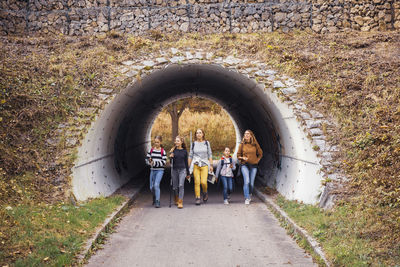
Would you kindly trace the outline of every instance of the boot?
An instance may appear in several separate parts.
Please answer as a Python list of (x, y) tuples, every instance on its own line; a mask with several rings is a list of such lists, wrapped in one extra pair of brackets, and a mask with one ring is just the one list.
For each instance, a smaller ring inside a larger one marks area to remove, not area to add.
[(179, 209), (182, 209), (183, 207), (183, 199), (178, 199), (178, 205), (177, 205)]
[(208, 193), (206, 192), (204, 193), (203, 194), (203, 201), (206, 203), (208, 199)]
[(198, 205), (202, 204), (201, 203), (200, 198), (196, 198), (195, 204)]
[(174, 201), (175, 205), (179, 205), (179, 200), (178, 195), (175, 195), (174, 197)]

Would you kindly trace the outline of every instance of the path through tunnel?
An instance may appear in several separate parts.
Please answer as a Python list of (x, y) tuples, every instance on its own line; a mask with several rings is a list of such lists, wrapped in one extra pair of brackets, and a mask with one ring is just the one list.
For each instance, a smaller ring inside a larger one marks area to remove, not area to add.
[(253, 130), (264, 152), (264, 156), (260, 163), (257, 177), (258, 181), (275, 188), (289, 198), (301, 200), (308, 203), (316, 203), (321, 192), (320, 176), (317, 171), (320, 167), (310, 143), (287, 105), (281, 102), (278, 97), (252, 80), (236, 71), (227, 69), (218, 65), (206, 64), (183, 64), (181, 65), (169, 65), (163, 69), (154, 71), (149, 75), (137, 81), (120, 93), (103, 111), (89, 131), (78, 153), (78, 159), (73, 170), (73, 191), (76, 198), (81, 200), (102, 195), (109, 195), (132, 179), (140, 179), (138, 175), (145, 167), (144, 156), (149, 146), (151, 129), (155, 119), (163, 107), (181, 98), (197, 96), (211, 99), (220, 105), (229, 113), (236, 128), (238, 143), (244, 130), (249, 129)]

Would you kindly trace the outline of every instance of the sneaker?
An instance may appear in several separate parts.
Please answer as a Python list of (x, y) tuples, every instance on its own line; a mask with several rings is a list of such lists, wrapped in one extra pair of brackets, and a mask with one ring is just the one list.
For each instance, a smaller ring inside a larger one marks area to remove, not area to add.
[(202, 204), (201, 203), (201, 202), (200, 198), (196, 198), (195, 204), (198, 205)]
[(157, 200), (155, 202), (155, 208), (160, 208), (160, 202), (161, 201)]
[(245, 205), (249, 205), (250, 203), (250, 199), (245, 199)]
[(224, 202), (225, 205), (228, 205), (229, 203), (228, 199), (225, 199)]
[(206, 191), (203, 195), (203, 201), (206, 202), (207, 202), (208, 198), (208, 194)]

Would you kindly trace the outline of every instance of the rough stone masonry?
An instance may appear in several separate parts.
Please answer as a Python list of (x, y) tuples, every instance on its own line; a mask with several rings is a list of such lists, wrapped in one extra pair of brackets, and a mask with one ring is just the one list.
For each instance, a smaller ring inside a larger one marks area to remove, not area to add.
[(104, 33), (113, 30), (119, 32), (141, 35), (150, 30), (158, 30), (162, 32), (185, 32), (218, 33), (231, 32), (236, 33), (284, 31), (311, 28), (314, 32), (323, 33), (347, 30), (368, 31), (400, 30), (400, 1), (396, 0), (271, 0), (121, 0), (1, 0), (0, 5), (0, 35), (36, 33), (46, 34), (87, 35)]

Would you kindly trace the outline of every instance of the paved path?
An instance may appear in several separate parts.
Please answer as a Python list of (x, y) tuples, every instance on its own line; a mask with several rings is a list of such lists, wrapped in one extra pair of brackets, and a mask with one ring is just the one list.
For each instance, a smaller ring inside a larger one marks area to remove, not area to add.
[(210, 193), (210, 198), (207, 204), (199, 206), (194, 206), (193, 192), (187, 192), (184, 201), (184, 208), (180, 211), (174, 206), (168, 209), (169, 195), (165, 193), (161, 198), (161, 209), (155, 209), (151, 204), (151, 196), (148, 192), (140, 194), (131, 210), (122, 220), (116, 230), (107, 241), (104, 248), (91, 257), (87, 266), (248, 266), (317, 266), (312, 260), (286, 233), (272, 214), (260, 200), (255, 199), (250, 206), (245, 206), (242, 194), (238, 193), (234, 194), (230, 205), (224, 205), (222, 199), (222, 193), (218, 192)]

